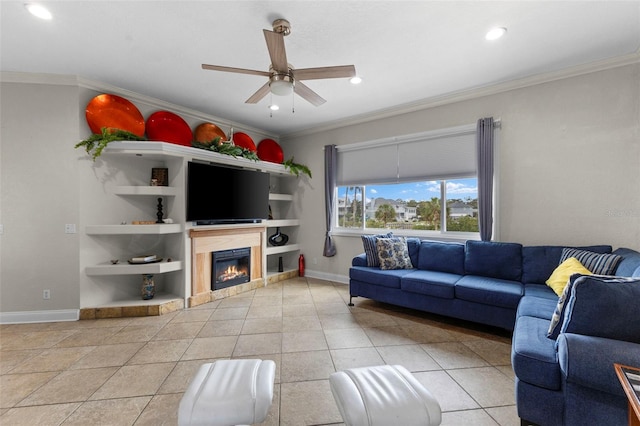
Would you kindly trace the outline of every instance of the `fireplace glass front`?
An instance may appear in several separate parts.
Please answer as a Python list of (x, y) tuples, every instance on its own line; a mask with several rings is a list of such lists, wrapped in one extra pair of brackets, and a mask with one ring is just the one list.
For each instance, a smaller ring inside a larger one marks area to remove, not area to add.
[(216, 290), (244, 283), (249, 282), (251, 274), (250, 268), (251, 262), (251, 247), (212, 252), (212, 271), (211, 286), (212, 290)]

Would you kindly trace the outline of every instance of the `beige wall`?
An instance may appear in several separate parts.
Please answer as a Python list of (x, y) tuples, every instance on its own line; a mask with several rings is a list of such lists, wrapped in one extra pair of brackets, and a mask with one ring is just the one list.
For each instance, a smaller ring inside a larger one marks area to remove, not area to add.
[[(78, 163), (72, 142), (79, 140), (78, 86), (64, 85), (1, 83), (0, 182), (0, 222), (5, 227), (0, 239), (0, 312), (77, 309), (79, 302), (79, 257), (78, 234), (65, 234), (65, 224), (79, 224)], [(43, 289), (51, 289), (51, 300), (43, 300)]]
[(287, 139), (283, 143), (286, 152), (293, 153), (297, 161), (310, 165), (315, 177), (309, 182), (298, 180), (301, 196), (295, 207), (302, 213), (299, 235), (309, 274), (338, 279), (347, 277), (352, 256), (363, 251), (360, 237), (335, 236), (338, 253), (334, 258), (322, 258), (325, 221), (324, 216), (323, 145), (334, 143), (338, 145), (475, 123), (479, 117), (493, 116), (503, 121), (497, 155), (499, 201), (497, 207), (499, 240), (520, 242), (527, 245), (544, 244), (605, 244), (640, 249), (640, 65), (635, 64), (509, 91), (369, 122)]

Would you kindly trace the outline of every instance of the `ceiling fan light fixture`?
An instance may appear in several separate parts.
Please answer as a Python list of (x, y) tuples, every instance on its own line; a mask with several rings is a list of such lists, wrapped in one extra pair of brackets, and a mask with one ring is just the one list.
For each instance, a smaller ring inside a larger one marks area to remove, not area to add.
[(28, 3), (24, 6), (31, 14), (41, 19), (46, 20), (52, 20), (52, 14), (48, 9), (41, 5), (32, 3)]
[(495, 27), (490, 30), (489, 30), (485, 36), (485, 39), (491, 41), (496, 40), (502, 37), (507, 31), (507, 29), (503, 27)]
[(276, 81), (271, 81), (270, 86), (271, 93), (275, 95), (282, 96), (290, 95), (293, 91), (293, 82), (285, 80), (274, 80)]
[(355, 77), (351, 77), (349, 81), (351, 82), (349, 83), (356, 85), (361, 83), (362, 82), (362, 78), (358, 76), (353, 76)]
[(271, 111), (275, 111), (279, 110), (279, 106), (275, 104), (271, 104), (270, 106), (269, 104), (269, 108)]

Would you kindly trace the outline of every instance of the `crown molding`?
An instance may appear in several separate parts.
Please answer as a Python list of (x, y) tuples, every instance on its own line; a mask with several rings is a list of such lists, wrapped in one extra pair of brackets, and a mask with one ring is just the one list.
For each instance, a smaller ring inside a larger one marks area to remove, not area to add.
[(306, 136), (349, 126), (361, 124), (436, 107), (492, 95), (574, 77), (606, 70), (640, 63), (640, 48), (636, 52), (625, 55), (580, 65), (556, 71), (538, 74), (501, 83), (478, 87), (471, 89), (449, 93), (444, 95), (430, 98), (348, 118), (331, 122), (324, 125), (281, 135), (283, 140)]

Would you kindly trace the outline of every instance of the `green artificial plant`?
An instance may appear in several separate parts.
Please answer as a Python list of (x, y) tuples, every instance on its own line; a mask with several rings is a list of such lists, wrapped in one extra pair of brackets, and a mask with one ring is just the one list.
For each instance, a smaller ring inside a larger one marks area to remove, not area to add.
[(84, 147), (87, 153), (91, 155), (94, 162), (99, 157), (104, 149), (110, 142), (117, 141), (144, 141), (146, 139), (135, 134), (124, 130), (113, 128), (103, 127), (100, 134), (93, 134), (88, 138), (76, 144), (74, 148)]
[(294, 162), (294, 157), (293, 157), (283, 162), (283, 166), (292, 174), (294, 174), (299, 177), (301, 173), (305, 174), (312, 178), (312, 174), (310, 169), (305, 165)]

